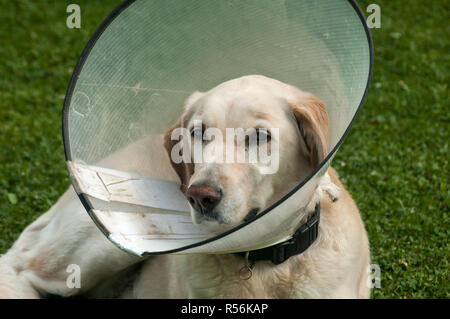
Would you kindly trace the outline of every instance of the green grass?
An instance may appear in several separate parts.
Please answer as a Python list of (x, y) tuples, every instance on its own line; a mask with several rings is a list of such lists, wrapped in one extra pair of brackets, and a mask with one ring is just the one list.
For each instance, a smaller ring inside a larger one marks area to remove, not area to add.
[[(334, 165), (358, 204), (368, 231), (373, 262), (381, 267), (382, 288), (373, 290), (374, 298), (449, 298), (449, 192), (448, 188), (449, 92), (449, 5), (444, 1), (397, 1), (377, 1), (382, 11), (381, 29), (373, 29), (375, 61), (372, 83), (365, 103), (349, 135), (334, 160)], [(65, 165), (61, 135), (61, 112), (64, 95), (74, 66), (83, 48), (98, 25), (120, 1), (76, 1), (82, 7), (82, 29), (67, 29), (65, 7), (73, 1), (2, 1), (1, 3), (0, 19), (3, 25), (0, 31), (0, 252), (5, 253), (24, 228), (52, 205), (70, 184)], [(373, 1), (358, 1), (363, 9)]]

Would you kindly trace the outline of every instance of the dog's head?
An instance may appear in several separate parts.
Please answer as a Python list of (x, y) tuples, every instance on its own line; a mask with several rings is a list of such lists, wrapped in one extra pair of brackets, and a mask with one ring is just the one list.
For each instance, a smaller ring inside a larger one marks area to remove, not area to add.
[[(266, 207), (274, 203), (303, 180), (326, 157), (328, 150), (328, 118), (325, 106), (317, 97), (276, 80), (261, 76), (247, 76), (226, 82), (205, 93), (195, 92), (187, 99), (183, 116), (165, 135), (165, 143), (172, 165), (181, 180), (181, 190), (186, 196), (191, 206), (191, 213), (194, 223), (203, 223), (213, 230), (223, 231), (251, 218)], [(262, 148), (270, 158), (272, 170), (267, 171), (267, 162), (249, 161), (250, 153), (258, 154)], [(180, 147), (181, 143), (174, 133), (180, 129), (184, 130), (184, 142), (188, 141), (192, 148)], [(246, 133), (242, 136), (229, 134), (232, 130)], [(240, 155), (247, 156), (245, 162), (236, 158)], [(175, 155), (182, 155), (184, 160), (174, 159)], [(223, 137), (224, 141), (217, 142)]]

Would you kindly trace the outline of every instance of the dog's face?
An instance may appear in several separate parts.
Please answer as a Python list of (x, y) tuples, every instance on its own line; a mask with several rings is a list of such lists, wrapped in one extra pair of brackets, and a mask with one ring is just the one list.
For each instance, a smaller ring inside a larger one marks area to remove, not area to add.
[[(328, 118), (324, 104), (313, 95), (278, 81), (261, 76), (248, 76), (226, 82), (205, 93), (196, 92), (186, 101), (185, 112), (179, 122), (165, 134), (165, 146), (171, 159), (172, 165), (180, 178), (182, 191), (186, 196), (191, 206), (191, 214), (195, 224), (203, 223), (213, 231), (223, 231), (251, 218), (268, 206), (274, 203), (301, 182), (324, 158), (328, 151)], [(192, 144), (202, 145), (202, 161), (194, 160), (199, 150), (194, 147), (189, 154), (189, 160), (180, 162), (173, 159), (174, 147), (178, 141), (173, 139), (173, 131), (178, 128), (184, 128), (189, 134), (188, 138)], [(264, 171), (262, 162), (237, 161), (236, 157), (239, 152), (247, 154), (262, 148), (272, 156), (270, 160), (277, 161), (276, 171), (268, 173)], [(227, 135), (227, 129), (242, 129), (248, 133), (243, 140)], [(216, 137), (206, 137), (209, 128), (221, 134), (227, 141), (217, 145)], [(228, 153), (233, 153), (234, 161), (223, 161)]]

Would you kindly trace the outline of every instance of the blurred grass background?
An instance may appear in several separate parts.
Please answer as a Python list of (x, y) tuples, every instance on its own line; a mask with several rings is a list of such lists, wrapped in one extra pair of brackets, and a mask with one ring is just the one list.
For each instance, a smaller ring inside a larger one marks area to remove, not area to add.
[[(381, 267), (381, 288), (373, 290), (373, 298), (449, 298), (449, 209), (448, 170), (449, 112), (449, 74), (450, 4), (445, 1), (370, 1), (357, 1), (364, 11), (371, 2), (381, 6), (381, 29), (372, 29), (375, 52), (375, 61), (372, 83), (365, 103), (349, 135), (332, 163), (358, 204), (369, 235), (373, 263)], [(61, 133), (61, 113), (64, 96), (74, 67), (82, 50), (101, 21), (119, 4), (121, 0), (109, 1), (78, 0), (82, 13), (82, 29), (67, 29), (66, 24), (66, 6), (74, 1), (1, 1), (0, 56), (0, 253), (5, 253), (24, 228), (52, 205), (70, 184), (65, 164)]]

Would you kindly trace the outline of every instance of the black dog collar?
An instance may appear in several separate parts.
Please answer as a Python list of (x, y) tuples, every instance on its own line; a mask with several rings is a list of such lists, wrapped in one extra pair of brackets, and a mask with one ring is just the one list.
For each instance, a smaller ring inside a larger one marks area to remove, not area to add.
[(282, 263), (292, 256), (302, 253), (315, 241), (318, 235), (318, 229), (320, 218), (320, 203), (317, 203), (313, 214), (309, 216), (305, 224), (302, 224), (289, 240), (272, 246), (248, 252), (248, 256), (246, 256), (247, 252), (238, 252), (236, 254), (245, 258), (253, 262), (263, 260), (269, 260), (274, 264), (280, 264)]

